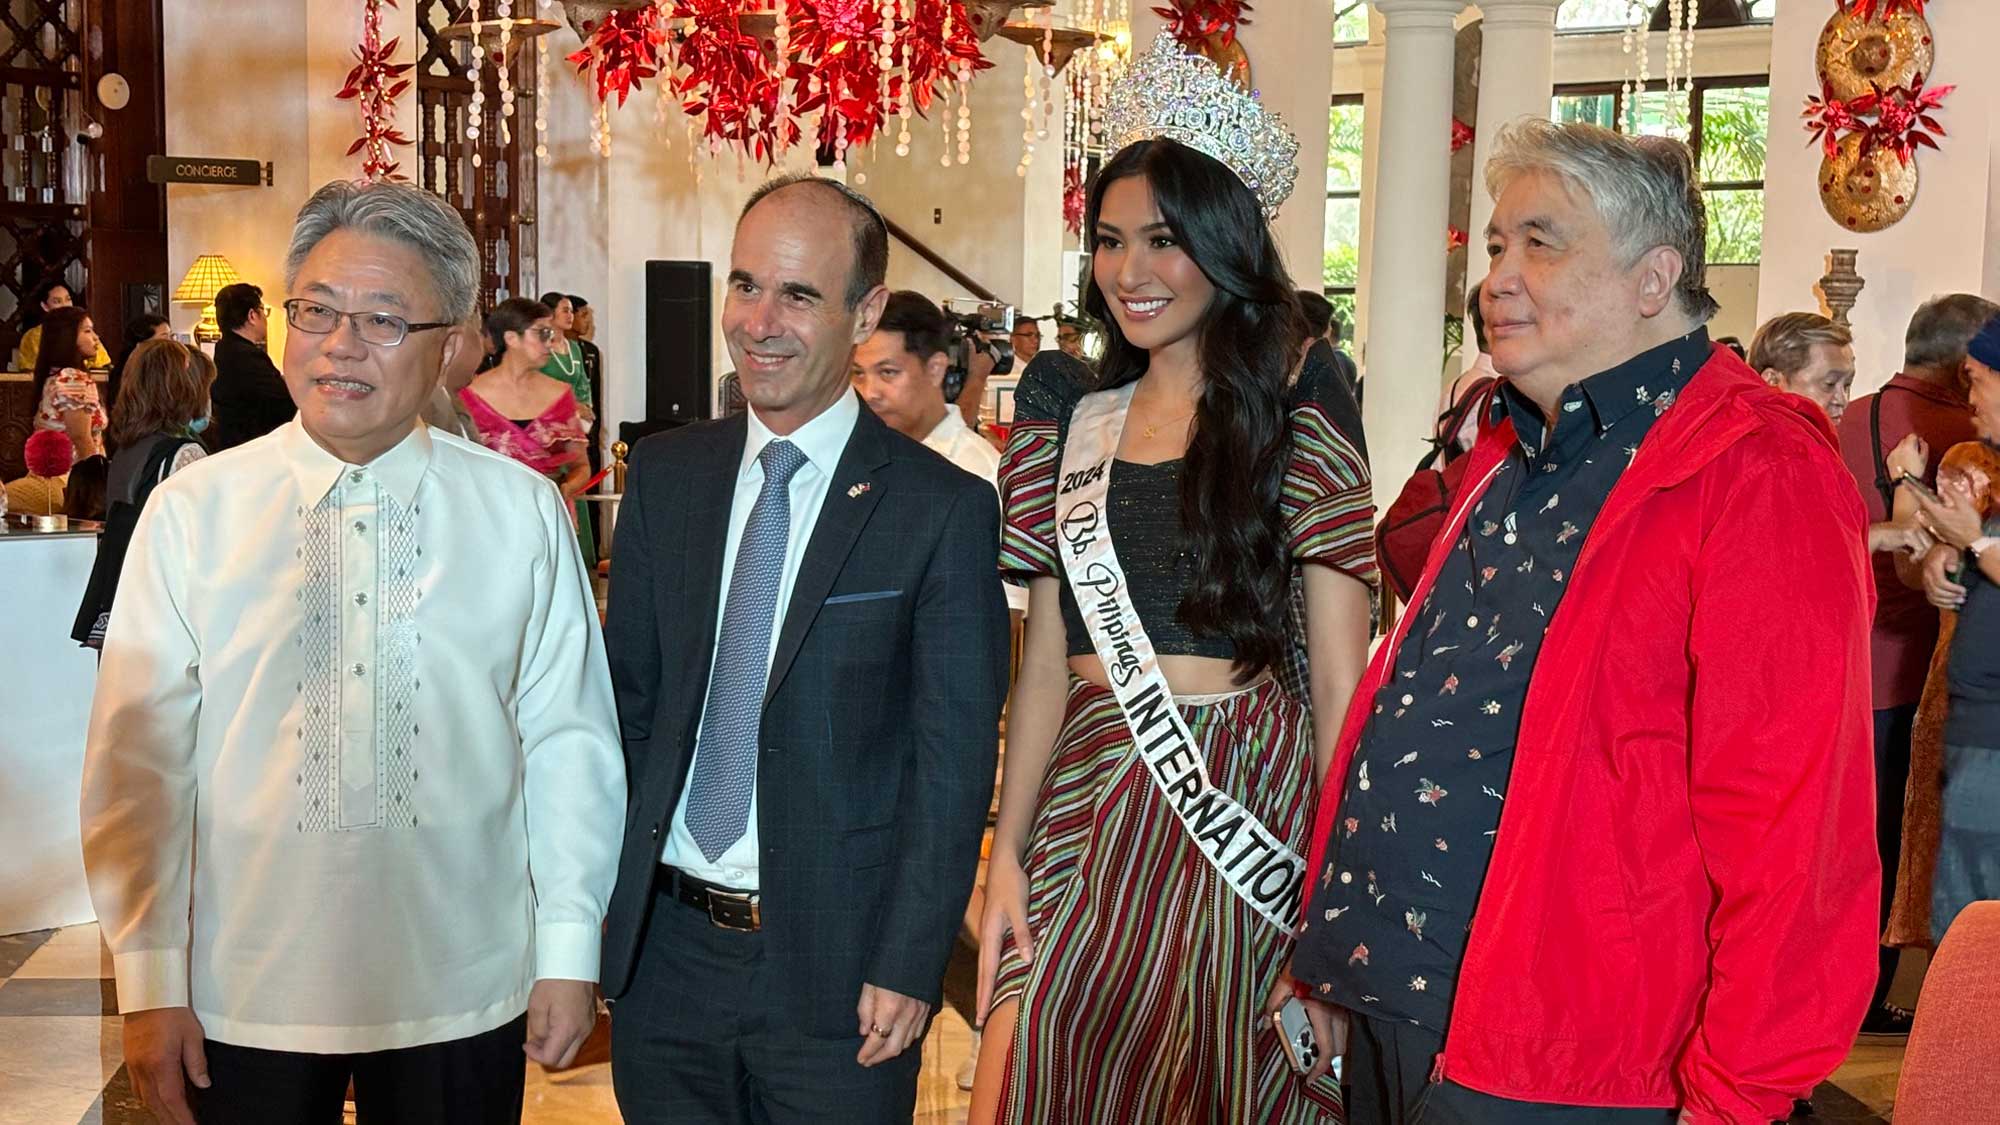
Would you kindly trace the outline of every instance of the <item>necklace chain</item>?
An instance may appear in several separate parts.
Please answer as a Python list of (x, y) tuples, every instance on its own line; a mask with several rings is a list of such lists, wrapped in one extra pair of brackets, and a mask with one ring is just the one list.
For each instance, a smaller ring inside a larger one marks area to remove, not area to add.
[(566, 340), (562, 354), (551, 352), (551, 359), (567, 379), (574, 376), (580, 358), (572, 358), (574, 345)]

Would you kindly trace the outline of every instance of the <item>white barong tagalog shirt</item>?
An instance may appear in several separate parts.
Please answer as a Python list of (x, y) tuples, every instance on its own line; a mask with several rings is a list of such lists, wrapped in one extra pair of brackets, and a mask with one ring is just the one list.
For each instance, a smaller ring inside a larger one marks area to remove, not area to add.
[(315, 1053), (369, 1052), (460, 1039), (500, 1027), (523, 1012), (535, 979), (597, 980), (601, 920), (615, 875), (626, 796), (618, 729), (595, 604), (558, 491), (539, 474), (476, 445), (422, 428), (367, 466), (346, 465), (313, 442), (296, 419), (269, 435), (175, 473), (151, 495), (133, 538), (108, 630), (89, 734), (82, 807), (86, 869), (125, 1011), (191, 1005), (210, 1039), (248, 1047)]

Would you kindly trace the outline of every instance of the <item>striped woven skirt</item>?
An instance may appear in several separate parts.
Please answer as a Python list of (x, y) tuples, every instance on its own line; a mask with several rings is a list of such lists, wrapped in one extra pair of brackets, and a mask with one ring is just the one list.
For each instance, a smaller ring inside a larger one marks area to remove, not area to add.
[[(1025, 860), (1036, 955), (1033, 966), (1023, 963), (1010, 939), (1002, 954), (995, 1000), (1020, 999), (999, 1120), (1040, 1125), (1281, 1125), (1341, 1122), (1338, 1087), (1328, 1078), (1308, 1087), (1291, 1071), (1262, 1006), (1287, 963), (1291, 943), (1233, 894), (1202, 856), (1139, 760), (1121, 711), (1109, 690), (1072, 678), (1063, 724), (1046, 773)], [(1213, 782), (1304, 855), (1316, 790), (1308, 713), (1272, 680), (1237, 693), (1177, 699)]]

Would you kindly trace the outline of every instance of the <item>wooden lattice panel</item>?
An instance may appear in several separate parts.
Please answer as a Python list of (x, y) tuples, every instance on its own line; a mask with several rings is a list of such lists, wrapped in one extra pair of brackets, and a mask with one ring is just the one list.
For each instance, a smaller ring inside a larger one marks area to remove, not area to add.
[(44, 280), (59, 279), (78, 292), (88, 283), (89, 262), (87, 161), (74, 140), (85, 64), (81, 56), (83, 4), (74, 0), (0, 0), (0, 367), (9, 367), (30, 293)]

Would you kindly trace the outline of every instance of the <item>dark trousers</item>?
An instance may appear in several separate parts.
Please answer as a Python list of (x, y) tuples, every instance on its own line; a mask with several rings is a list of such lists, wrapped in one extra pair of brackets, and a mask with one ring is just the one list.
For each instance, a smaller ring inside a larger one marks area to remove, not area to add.
[(854, 1061), (863, 1044), (859, 1034), (825, 1038), (804, 1033), (789, 1014), (792, 982), (774, 978), (765, 961), (766, 934), (716, 928), (707, 915), (662, 892), (654, 896), (629, 990), (613, 1004), (611, 1045), (614, 1091), (626, 1125), (785, 1125), (791, 1123), (874, 1125), (909, 1121), (913, 1115), (922, 1042), (890, 1061), (866, 1069)]
[(469, 1038), (403, 1049), (347, 1055), (311, 1054), (247, 1048), (209, 1040), (205, 1047), (211, 1081), (209, 1090), (187, 1087), (196, 1120), (203, 1125), (340, 1125), (348, 1082), (353, 1082), (358, 1125), (518, 1125), (521, 1118), (526, 1061), (522, 1049), (526, 1036), (526, 1014), (499, 1028)]
[[(1883, 871), (1878, 931), (1885, 930), (1894, 895), (1901, 848), (1906, 786), (1910, 769), (1912, 734), (1917, 705), (1874, 710), (1874, 755), (1877, 796), (1876, 841)], [(1879, 950), (1878, 979), (1870, 1010), (1879, 1007), (1887, 998), (1901, 954), (1900, 948), (1884, 947)]]
[(1672, 1125), (1678, 1114), (1674, 1109), (1631, 1109), (1569, 1106), (1516, 1101), (1479, 1093), (1449, 1081), (1433, 1084), (1429, 1079), (1436, 1059), (1442, 1048), (1443, 1035), (1407, 1023), (1380, 1020), (1350, 1013), (1349, 1047), (1343, 1066), (1348, 1125)]

